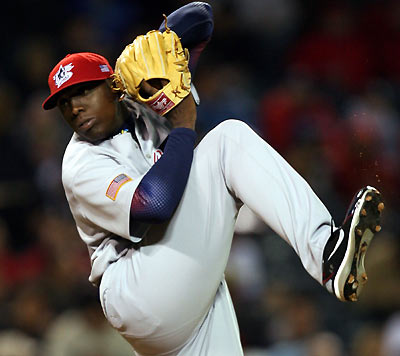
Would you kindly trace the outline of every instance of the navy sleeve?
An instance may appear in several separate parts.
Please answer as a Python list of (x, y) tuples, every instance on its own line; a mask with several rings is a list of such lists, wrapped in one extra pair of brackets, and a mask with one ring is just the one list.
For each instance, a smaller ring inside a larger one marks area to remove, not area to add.
[(161, 223), (171, 218), (182, 197), (188, 178), (193, 157), (193, 153), (196, 137), (195, 131), (185, 128), (177, 128), (172, 130), (167, 139), (163, 154), (142, 179), (137, 188), (132, 199), (131, 208), (131, 224), (136, 221), (150, 223)]

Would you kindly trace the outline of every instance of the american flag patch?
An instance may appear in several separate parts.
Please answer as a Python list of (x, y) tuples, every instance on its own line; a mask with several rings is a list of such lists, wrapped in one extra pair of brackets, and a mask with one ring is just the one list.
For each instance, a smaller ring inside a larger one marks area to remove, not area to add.
[(99, 65), (101, 72), (110, 72), (110, 70), (106, 64), (101, 64), (103, 65)]
[(122, 186), (123, 185), (128, 182), (132, 180), (131, 178), (124, 174), (120, 174), (111, 181), (113, 182), (110, 183), (106, 192), (106, 196), (115, 201), (118, 192)]

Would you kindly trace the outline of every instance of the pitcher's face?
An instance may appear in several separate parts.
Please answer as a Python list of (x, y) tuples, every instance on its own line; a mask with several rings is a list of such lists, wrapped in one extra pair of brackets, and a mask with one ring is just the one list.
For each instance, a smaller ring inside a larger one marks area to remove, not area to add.
[(115, 114), (115, 105), (116, 95), (112, 90), (107, 82), (103, 80), (101, 81), (94, 81), (77, 84), (65, 89), (60, 95), (57, 101), (57, 105), (69, 126), (83, 139), (93, 143), (101, 141), (113, 135), (123, 125), (123, 120)]

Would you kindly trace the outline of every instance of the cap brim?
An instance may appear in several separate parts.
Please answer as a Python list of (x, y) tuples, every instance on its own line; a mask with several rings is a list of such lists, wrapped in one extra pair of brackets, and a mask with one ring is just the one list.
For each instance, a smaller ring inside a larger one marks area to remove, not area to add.
[(47, 98), (43, 103), (42, 106), (44, 110), (47, 110), (55, 108), (57, 104), (58, 95), (59, 95), (61, 91), (56, 93), (55, 93)]
[(43, 110), (49, 110), (55, 108), (57, 105), (57, 101), (60, 94), (66, 89), (72, 86), (88, 82), (103, 81), (109, 78), (110, 77), (107, 77), (103, 79), (96, 79), (92, 80), (82, 79), (84, 80), (74, 82), (70, 84), (55, 92), (47, 98), (45, 100), (42, 105)]

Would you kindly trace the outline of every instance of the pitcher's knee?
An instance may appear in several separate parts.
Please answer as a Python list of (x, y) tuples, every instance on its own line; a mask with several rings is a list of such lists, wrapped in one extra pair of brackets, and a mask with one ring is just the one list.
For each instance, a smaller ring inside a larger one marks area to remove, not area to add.
[(221, 130), (225, 131), (230, 130), (237, 130), (250, 129), (250, 128), (247, 123), (237, 119), (227, 119), (219, 124), (213, 129), (216, 130)]
[(243, 133), (244, 132), (250, 132), (254, 133), (254, 131), (244, 122), (240, 120), (236, 119), (227, 119), (216, 126), (210, 133), (217, 135), (228, 136), (230, 136), (234, 137), (238, 136), (240, 137)]
[(205, 136), (196, 149), (196, 161), (201, 157), (220, 162), (221, 157), (225, 157), (223, 152), (227, 152), (239, 145), (246, 145), (254, 140), (255, 136), (257, 135), (245, 122), (234, 119), (229, 119), (222, 122), (209, 132)]

